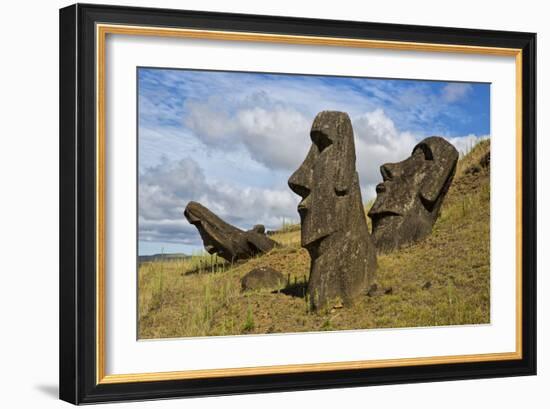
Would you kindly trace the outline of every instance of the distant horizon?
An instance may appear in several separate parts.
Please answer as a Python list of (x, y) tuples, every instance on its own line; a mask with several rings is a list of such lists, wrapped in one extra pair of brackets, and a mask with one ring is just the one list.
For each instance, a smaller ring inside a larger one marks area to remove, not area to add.
[(164, 255), (168, 255), (181, 254), (187, 256), (192, 256), (192, 254), (189, 254), (181, 252), (158, 252), (160, 253), (142, 254), (137, 255), (140, 256), (145, 256), (143, 257), (151, 256)]
[(490, 137), (490, 84), (417, 80), (359, 78), (288, 74), (273, 74), (155, 68), (138, 68), (138, 256), (181, 253), (190, 255), (204, 250), (198, 230), (184, 219), (183, 209), (190, 200), (200, 202), (229, 223), (245, 230), (256, 224), (264, 224), (269, 231), (280, 228), (284, 221), (299, 222), (296, 208), (299, 198), (287, 187), (287, 179), (302, 161), (310, 145), (309, 129), (316, 114), (323, 110), (345, 111), (352, 118), (363, 201), (367, 202), (375, 196), (375, 185), (382, 180), (378, 168), (384, 163), (401, 161), (407, 157), (416, 143), (427, 136), (438, 135), (447, 139), (463, 153), (480, 140)]

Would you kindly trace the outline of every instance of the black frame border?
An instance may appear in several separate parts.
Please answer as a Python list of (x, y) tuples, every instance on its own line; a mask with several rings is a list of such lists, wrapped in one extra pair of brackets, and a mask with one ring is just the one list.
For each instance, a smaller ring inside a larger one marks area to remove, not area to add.
[[(536, 33), (481, 30), (268, 16), (129, 7), (76, 4), (60, 10), (59, 30), (60, 36), (60, 146), (60, 361), (60, 399), (74, 404), (183, 397), (301, 390), (528, 375), (536, 375)], [(522, 207), (522, 323), (522, 359), (515, 360), (330, 371), (166, 381), (107, 384), (96, 384), (96, 204), (95, 177), (96, 173), (95, 68), (95, 23), (104, 23), (298, 35), (511, 48), (522, 49), (522, 167), (523, 188)]]

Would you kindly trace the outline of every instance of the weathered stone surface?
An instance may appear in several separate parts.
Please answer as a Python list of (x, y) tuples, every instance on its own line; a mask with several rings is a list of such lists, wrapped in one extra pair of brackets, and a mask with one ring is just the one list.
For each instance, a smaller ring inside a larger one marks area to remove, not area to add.
[(356, 158), (352, 125), (348, 115), (341, 112), (325, 111), (318, 114), (313, 123), (310, 135), (313, 143), (305, 160), (289, 179), (289, 187), (302, 198), (298, 210), (301, 220), (301, 245), (308, 250), (311, 258), (310, 275), (307, 291), (311, 306), (315, 309), (335, 305), (340, 301), (347, 305), (365, 291), (373, 277), (376, 267), (376, 253), (368, 231), (355, 164)]
[(425, 139), (416, 145), (410, 157), (399, 163), (389, 163), (382, 165), (380, 169), (384, 181), (376, 186), (377, 197), (368, 214), (372, 221), (372, 230), (374, 242), (379, 252), (386, 252), (425, 238), (430, 233), (437, 218), (444, 198), (453, 179), (458, 158), (458, 153), (454, 146), (442, 138), (433, 136)]
[(197, 228), (202, 239), (205, 249), (211, 254), (216, 253), (221, 257), (229, 261), (236, 261), (250, 258), (260, 253), (264, 253), (270, 251), (277, 243), (264, 234), (257, 231), (261, 230), (255, 226), (255, 230), (244, 231), (227, 223), (201, 204), (193, 201), (188, 203), (185, 209), (184, 214), (187, 220)]
[(283, 288), (285, 283), (285, 279), (282, 273), (270, 267), (260, 267), (252, 270), (245, 275), (241, 280), (241, 286), (243, 290), (260, 290), (264, 289), (269, 290), (277, 290)]

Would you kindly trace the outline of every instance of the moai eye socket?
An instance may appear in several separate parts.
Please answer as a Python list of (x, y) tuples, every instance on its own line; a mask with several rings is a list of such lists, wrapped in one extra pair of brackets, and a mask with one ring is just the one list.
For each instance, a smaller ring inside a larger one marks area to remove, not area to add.
[(324, 133), (319, 131), (312, 131), (311, 134), (311, 138), (313, 142), (318, 148), (320, 153), (322, 152), (329, 146), (333, 143), (331, 139)]
[(433, 155), (432, 151), (428, 145), (423, 143), (419, 143), (415, 148), (412, 153), (412, 155), (418, 154), (418, 153), (422, 152), (425, 160), (433, 160)]

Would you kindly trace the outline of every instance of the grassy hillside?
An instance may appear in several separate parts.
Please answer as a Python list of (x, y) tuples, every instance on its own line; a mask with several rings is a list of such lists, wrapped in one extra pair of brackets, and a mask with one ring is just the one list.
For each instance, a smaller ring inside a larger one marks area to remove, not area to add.
[[(361, 297), (352, 308), (331, 308), (318, 312), (310, 312), (303, 296), (309, 272), (309, 255), (300, 246), (299, 226), (286, 225), (270, 237), (283, 245), (267, 254), (233, 266), (212, 255), (196, 255), (187, 259), (154, 261), (142, 263), (139, 269), (139, 338), (155, 338), (263, 333), (315, 331), (373, 328), (388, 328), (488, 323), (490, 306), (489, 187), (488, 153), (490, 148), (489, 141), (482, 141), (465, 157), (460, 159), (456, 175), (431, 235), (424, 241), (385, 255), (378, 256), (377, 289)], [(276, 293), (265, 291), (241, 292), (240, 278), (256, 266), (269, 266), (283, 273), (287, 281), (286, 288)]]

